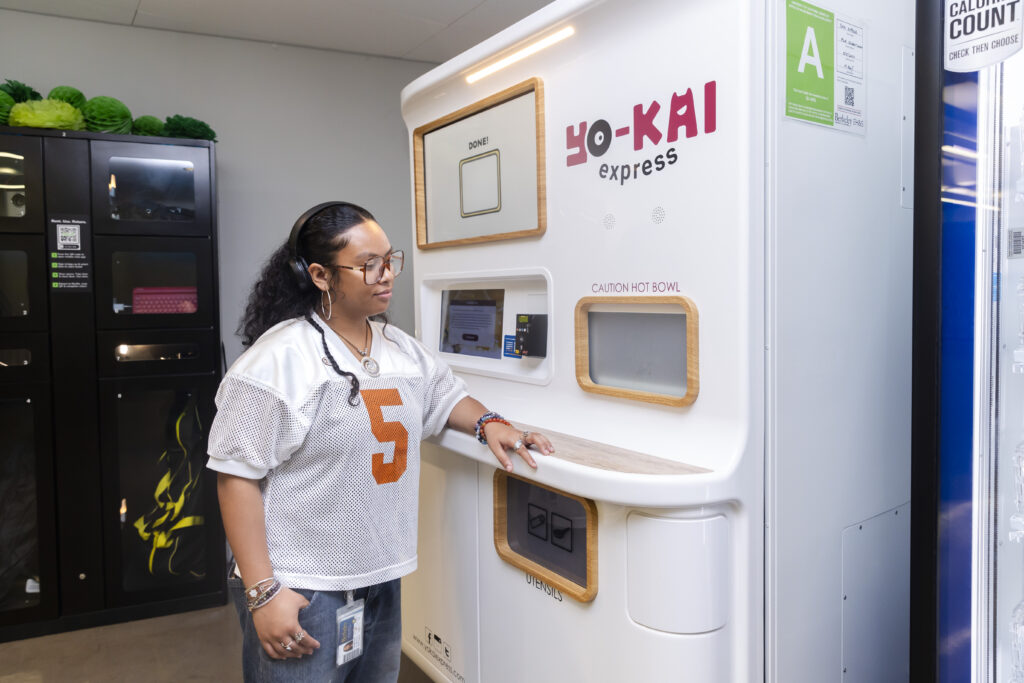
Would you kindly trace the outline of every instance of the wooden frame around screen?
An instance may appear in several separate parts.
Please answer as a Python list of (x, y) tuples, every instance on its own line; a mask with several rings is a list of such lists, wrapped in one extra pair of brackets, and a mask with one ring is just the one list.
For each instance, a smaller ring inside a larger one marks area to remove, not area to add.
[[(493, 477), (494, 495), (494, 542), (497, 553), (503, 560), (581, 602), (590, 602), (595, 598), (598, 591), (597, 535), (597, 508), (594, 501), (564, 492), (542, 484), (497, 470)], [(581, 586), (573, 581), (515, 552), (508, 544), (507, 513), (507, 481), (511, 477), (579, 502), (584, 508), (586, 516), (586, 539), (587, 547), (586, 570), (586, 586)]]
[[(546, 186), (544, 108), (543, 82), (538, 78), (531, 78), (436, 120), (414, 129), (413, 138), (414, 180), (417, 244), (420, 249), (429, 249), (541, 235), (546, 231)], [(428, 133), (504, 103), (532, 91), (535, 93), (535, 110), (537, 177), (537, 227), (489, 235), (436, 242), (428, 242), (424, 146), (423, 137)]]
[[(684, 296), (642, 296), (638, 297), (585, 297), (578, 302), (575, 311), (575, 361), (577, 382), (584, 391), (600, 394), (676, 407), (687, 406), (695, 401), (699, 392), (699, 325), (697, 308), (693, 301)], [(681, 307), (686, 315), (686, 360), (687, 392), (682, 397), (630, 389), (600, 385), (593, 382), (589, 372), (589, 330), (587, 313), (594, 304), (644, 305), (675, 305)]]

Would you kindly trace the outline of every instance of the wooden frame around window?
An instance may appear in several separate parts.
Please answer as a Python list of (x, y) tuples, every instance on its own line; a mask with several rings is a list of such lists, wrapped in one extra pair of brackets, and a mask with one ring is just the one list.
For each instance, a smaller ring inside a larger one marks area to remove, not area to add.
[[(538, 78), (531, 78), (415, 129), (413, 135), (413, 149), (417, 244), (420, 249), (430, 249), (541, 235), (546, 231), (546, 187), (544, 105), (543, 82)], [(531, 91), (535, 93), (535, 101), (537, 200), (537, 211), (536, 226), (501, 233), (434, 242), (428, 241), (428, 229), (426, 207), (426, 191), (424, 135), (510, 101)]]
[[(580, 602), (590, 602), (595, 598), (598, 590), (598, 555), (597, 508), (594, 501), (564, 492), (537, 482), (496, 470), (493, 478), (494, 524), (494, 542), (497, 553), (505, 561)], [(508, 478), (514, 478), (579, 502), (584, 509), (586, 516), (586, 539), (587, 547), (586, 570), (586, 585), (582, 586), (542, 565), (515, 552), (508, 544), (507, 511), (507, 482)]]
[[(646, 296), (628, 297), (587, 297), (580, 299), (575, 309), (575, 362), (577, 382), (583, 391), (676, 407), (691, 405), (699, 394), (699, 329), (697, 308), (693, 301), (683, 296)], [(686, 392), (683, 397), (596, 384), (591, 378), (590, 373), (588, 312), (596, 304), (641, 305), (675, 305), (680, 307), (686, 316)]]

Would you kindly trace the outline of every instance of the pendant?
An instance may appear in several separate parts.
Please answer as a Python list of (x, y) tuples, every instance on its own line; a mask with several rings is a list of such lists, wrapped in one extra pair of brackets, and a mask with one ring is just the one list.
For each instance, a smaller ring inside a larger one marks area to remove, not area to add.
[(379, 364), (370, 356), (363, 357), (361, 362), (364, 369), (370, 377), (377, 377), (379, 374)]

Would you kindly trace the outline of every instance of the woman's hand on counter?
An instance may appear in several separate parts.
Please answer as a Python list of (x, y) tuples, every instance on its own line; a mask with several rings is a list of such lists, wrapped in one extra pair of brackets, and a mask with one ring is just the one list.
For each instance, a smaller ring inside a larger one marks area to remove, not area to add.
[(545, 435), (538, 432), (523, 431), (497, 421), (486, 423), (483, 429), (487, 444), (499, 462), (506, 471), (513, 472), (512, 460), (509, 455), (509, 451), (515, 451), (531, 468), (536, 469), (537, 465), (531, 452), (530, 447), (544, 455), (548, 455), (554, 452), (552, 445)]

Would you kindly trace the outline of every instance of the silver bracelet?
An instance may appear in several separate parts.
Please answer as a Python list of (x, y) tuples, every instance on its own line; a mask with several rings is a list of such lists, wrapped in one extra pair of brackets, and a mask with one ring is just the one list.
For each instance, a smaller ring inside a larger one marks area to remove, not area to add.
[(278, 580), (274, 579), (270, 585), (264, 588), (255, 586), (246, 592), (247, 608), (251, 613), (268, 603), (280, 592), (282, 585)]

